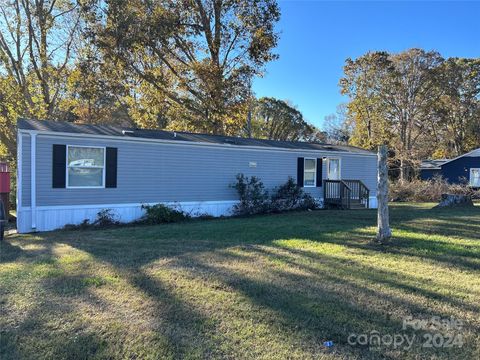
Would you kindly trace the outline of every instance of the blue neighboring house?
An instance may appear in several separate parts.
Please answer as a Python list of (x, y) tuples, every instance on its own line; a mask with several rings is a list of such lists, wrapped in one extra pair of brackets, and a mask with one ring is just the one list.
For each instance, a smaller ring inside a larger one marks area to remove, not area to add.
[(455, 184), (466, 183), (475, 188), (480, 188), (480, 148), (479, 148), (453, 159), (427, 160), (422, 161), (420, 168), (420, 176), (422, 180), (429, 180), (436, 176), (441, 176), (450, 183)]

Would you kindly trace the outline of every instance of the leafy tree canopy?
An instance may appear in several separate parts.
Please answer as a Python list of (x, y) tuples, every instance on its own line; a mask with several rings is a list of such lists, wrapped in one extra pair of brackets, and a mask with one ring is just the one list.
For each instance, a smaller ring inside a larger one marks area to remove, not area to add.
[(269, 97), (263, 97), (256, 101), (254, 107), (252, 123), (252, 133), (253, 137), (270, 139), (271, 140), (296, 141), (325, 141), (325, 135), (312, 125), (305, 121), (301, 112), (293, 106), (285, 101)]
[[(158, 126), (163, 127), (173, 124), (177, 128), (223, 134), (236, 134), (243, 125), (238, 122), (238, 110), (250, 95), (250, 86), (253, 76), (262, 76), (264, 64), (278, 57), (273, 52), (278, 40), (274, 27), (280, 16), (279, 8), (274, 0), (197, 0), (183, 1), (161, 0), (152, 1), (138, 0), (108, 0), (95, 3), (90, 9), (91, 27), (90, 37), (106, 58), (118, 63), (128, 72), (132, 79), (138, 79), (130, 88), (130, 94), (135, 93), (144, 110), (134, 110), (133, 118), (139, 126), (151, 125), (158, 120)], [(147, 108), (158, 109), (160, 113), (148, 114)]]
[(396, 160), (399, 164), (400, 178), (405, 179), (410, 176), (414, 163), (422, 159), (432, 157), (450, 157), (459, 155), (480, 146), (480, 94), (479, 59), (443, 59), (438, 52), (418, 49), (412, 49), (396, 54), (391, 54), (384, 52), (370, 52), (356, 59), (347, 59), (344, 68), (344, 75), (340, 82), (341, 92), (349, 97), (346, 117), (353, 127), (350, 143), (367, 148), (373, 148), (381, 144), (388, 144), (394, 151)]

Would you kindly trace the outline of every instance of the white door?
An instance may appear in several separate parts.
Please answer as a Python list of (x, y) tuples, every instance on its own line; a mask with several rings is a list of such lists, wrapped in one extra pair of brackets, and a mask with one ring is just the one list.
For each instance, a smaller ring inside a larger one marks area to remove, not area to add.
[(340, 180), (340, 159), (336, 158), (329, 158), (327, 162), (327, 179), (332, 180)]
[(470, 186), (475, 187), (480, 187), (480, 168), (471, 168), (470, 171)]

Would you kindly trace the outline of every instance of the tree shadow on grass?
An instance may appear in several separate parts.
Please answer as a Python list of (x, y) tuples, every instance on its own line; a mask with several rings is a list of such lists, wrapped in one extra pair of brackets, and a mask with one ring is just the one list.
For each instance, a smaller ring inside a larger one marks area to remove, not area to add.
[(0, 263), (12, 262), (21, 257), (24, 253), (23, 249), (19, 246), (13, 245), (8, 241), (1, 241), (0, 244)]
[[(326, 350), (319, 346), (326, 340), (333, 340), (339, 355), (346, 357), (377, 358), (389, 358), (387, 348), (376, 354), (372, 354), (368, 348), (351, 346), (348, 342), (349, 334), (367, 334), (374, 330), (382, 334), (407, 333), (405, 334), (421, 336), (422, 332), (410, 330), (402, 332), (402, 320), (396, 312), (401, 308), (416, 316), (442, 315), (446, 318), (447, 314), (432, 311), (428, 306), (423, 305), (364, 287), (354, 280), (364, 278), (355, 274), (351, 280), (333, 274), (341, 265), (331, 261), (328, 266), (333, 271), (322, 273), (310, 268), (304, 267), (308, 274), (294, 273), (279, 269), (271, 270), (267, 278), (252, 277), (220, 265), (223, 254), (219, 254), (219, 261), (207, 262), (200, 259), (191, 257), (179, 259), (176, 265), (192, 271), (191, 276), (202, 277), (211, 282), (218, 282), (247, 298), (254, 303), (258, 310), (252, 309), (252, 318), (259, 314), (260, 319), (270, 324), (272, 328), (283, 333), (283, 337), (292, 341), (294, 346), (302, 346), (318, 356)], [(419, 355), (435, 354), (420, 348), (417, 343), (416, 353), (408, 355), (412, 358)], [(276, 316), (265, 319), (264, 309), (274, 310)], [(450, 359), (451, 352), (446, 350), (439, 358)], [(400, 353), (391, 358), (405, 358)], [(365, 304), (369, 299), (373, 303)], [(340, 287), (346, 291), (339, 291)]]
[(413, 258), (424, 259), (434, 262), (439, 263), (455, 268), (462, 269), (466, 271), (476, 271), (480, 270), (480, 260), (478, 250), (474, 249), (474, 252), (466, 247), (458, 247), (454, 248), (448, 245), (433, 241), (428, 241), (421, 238), (412, 238), (404, 239), (400, 238), (398, 242), (392, 246), (390, 246), (386, 252), (393, 254), (408, 256)]
[(173, 294), (162, 282), (140, 270), (136, 271), (130, 271), (127, 277), (129, 283), (137, 289), (145, 294), (154, 303), (155, 309), (158, 313), (156, 331), (166, 338), (167, 342), (162, 344), (169, 350), (165, 353), (160, 355), (176, 359), (189, 357), (208, 358), (214, 355), (219, 356), (221, 353), (219, 345), (212, 335), (216, 325), (207, 317), (186, 304), (182, 298)]
[[(38, 325), (35, 332), (28, 333), (24, 329), (21, 334), (5, 330), (1, 330), (0, 337), (0, 358), (4, 360), (33, 359), (40, 358), (63, 359), (76, 359), (103, 358), (109, 358), (103, 353), (107, 346), (107, 342), (102, 340), (98, 333), (86, 331), (80, 331), (75, 333), (61, 334), (56, 330), (53, 334), (51, 329)], [(20, 338), (29, 337), (29, 341), (25, 345)], [(19, 342), (23, 343), (19, 347)], [(49, 348), (44, 348), (45, 344)], [(32, 343), (37, 342), (37, 345)]]
[[(280, 247), (282, 251), (288, 255), (278, 253), (270, 250), (264, 247), (256, 247), (251, 250), (261, 254), (287, 262), (290, 266), (297, 267), (307, 272), (336, 283), (345, 283), (347, 286), (356, 288), (360, 290), (358, 283), (367, 284), (384, 285), (394, 290), (398, 290), (405, 294), (424, 297), (425, 299), (439, 302), (454, 308), (462, 308), (474, 314), (480, 313), (480, 305), (476, 305), (468, 303), (459, 298), (452, 295), (447, 296), (435, 291), (428, 289), (432, 287), (432, 281), (423, 279), (378, 268), (350, 259), (346, 260), (325, 254), (320, 254), (300, 249), (295, 249)], [(421, 306), (414, 303), (409, 303), (408, 308), (413, 313), (420, 313), (433, 316), (439, 315), (437, 311), (433, 311), (430, 307)], [(312, 266), (298, 260), (299, 257), (309, 259), (309, 262), (322, 266)], [(369, 290), (365, 287), (361, 287), (362, 291), (366, 291), (373, 296), (376, 294), (376, 290)], [(389, 295), (383, 294), (391, 302), (396, 303), (398, 300)], [(441, 314), (443, 317), (456, 316), (454, 312), (449, 313), (445, 312)], [(443, 288), (454, 290), (452, 286), (442, 285)], [(400, 301), (397, 305), (405, 305), (405, 301)], [(480, 325), (476, 328), (480, 331)], [(348, 281), (344, 279), (352, 279)]]
[[(0, 338), (0, 359), (44, 358), (61, 359), (86, 359), (95, 356), (102, 357), (107, 346), (107, 342), (103, 340), (99, 332), (92, 329), (83, 321), (74, 304), (80, 291), (69, 292), (67, 297), (65, 292), (58, 289), (53, 290), (46, 283), (59, 285), (59, 280), (48, 281), (42, 280), (37, 284), (35, 289), (29, 288), (29, 292), (35, 297), (35, 302), (26, 309), (21, 311), (14, 317), (11, 312), (2, 316), (5, 320), (8, 316), (8, 322), (3, 323)], [(3, 306), (15, 307), (16, 300), (9, 298), (8, 294), (2, 294)], [(80, 280), (66, 276), (62, 279), (72, 285)], [(18, 284), (23, 288), (28, 288), (24, 285)]]
[[(275, 241), (281, 239), (303, 239), (315, 242), (336, 244), (364, 251), (383, 252), (429, 258), (444, 264), (463, 268), (470, 271), (478, 268), (473, 260), (475, 252), (464, 248), (454, 249), (434, 241), (435, 246), (420, 238), (401, 239), (387, 248), (369, 245), (370, 235), (359, 230), (375, 225), (375, 211), (320, 211), (319, 212), (264, 216), (248, 219), (235, 219), (146, 227), (137, 227), (108, 230), (46, 233), (39, 236), (47, 249), (43, 252), (22, 250), (19, 254), (15, 244), (5, 250), (13, 261), (22, 258), (32, 262), (38, 255), (55, 257), (51, 249), (58, 244), (65, 244), (86, 252), (99, 261), (113, 266), (130, 285), (145, 295), (160, 311), (154, 320), (159, 338), (151, 341), (157, 348), (151, 347), (151, 353), (164, 357), (178, 358), (193, 353), (198, 357), (222, 357), (217, 348), (216, 323), (186, 302), (158, 279), (145, 272), (145, 267), (163, 261), (172, 261), (193, 275), (208, 274), (209, 279), (222, 283), (240, 293), (261, 308), (273, 310), (278, 316), (270, 320), (282, 329), (286, 339), (290, 337), (313, 351), (322, 351), (321, 341), (334, 339), (339, 345), (339, 350), (342, 355), (379, 358), (389, 357), (385, 353), (371, 354), (367, 350), (349, 347), (345, 339), (349, 332), (362, 332), (373, 329), (380, 331), (397, 331), (402, 327), (398, 319), (389, 318), (384, 309), (366, 306), (357, 299), (343, 295), (332, 284), (350, 289), (351, 294), (373, 299), (379, 293), (358, 284), (368, 280), (405, 293), (415, 294), (456, 307), (470, 306), (457, 299), (451, 299), (428, 289), (422, 282), (412, 285), (417, 279), (413, 278), (402, 281), (395, 273), (370, 274), (376, 269), (363, 269), (355, 263), (353, 279), (345, 276), (345, 270), (350, 266), (337, 259), (300, 250), (290, 250), (294, 256), (310, 257), (314, 261), (322, 261), (334, 271), (323, 273), (304, 264), (270, 254), (273, 259), (289, 262), (311, 276), (306, 276), (274, 270), (276, 280), (265, 281), (251, 278), (244, 274), (221, 269), (214, 263), (205, 263), (198, 258), (207, 253), (218, 253), (237, 246), (248, 246), (258, 252), (258, 245), (276, 246)], [(416, 214), (393, 210), (392, 215), (393, 223), (409, 231), (418, 231), (418, 225), (405, 223), (431, 218), (447, 219), (448, 213), (438, 215), (438, 211), (415, 210)], [(398, 306), (418, 315), (433, 314), (425, 306), (393, 297), (388, 294), (381, 294), (390, 307)], [(53, 296), (71, 296), (59, 290), (71, 280), (77, 289), (80, 278), (62, 279), (55, 287), (47, 286)], [(103, 335), (86, 331), (86, 339), (93, 335), (98, 341), (90, 341), (103, 352)], [(294, 286), (312, 281), (311, 275), (315, 277), (313, 288)], [(86, 296), (89, 288), (83, 286), (75, 296)], [(462, 213), (451, 217), (454, 221), (463, 222), (462, 216), (469, 216)], [(224, 255), (223, 261), (232, 261), (237, 255)], [(59, 314), (65, 316), (76, 309), (70, 308)], [(36, 326), (43, 331), (50, 330), (41, 326), (43, 319)], [(321, 286), (322, 277), (331, 287)], [(478, 307), (469, 307), (469, 311), (478, 311)], [(41, 309), (30, 316), (42, 313)], [(54, 349), (58, 346), (52, 339)]]
[[(152, 226), (127, 227), (123, 229), (78, 231), (61, 231), (44, 235), (46, 241), (61, 242), (82, 250), (100, 259), (121, 267), (128, 267), (137, 268), (155, 261), (183, 255), (223, 249), (233, 246), (252, 244), (267, 244), (282, 238), (301, 238), (320, 242), (328, 240), (340, 230), (344, 235), (362, 226), (372, 226), (375, 218), (371, 212), (367, 215), (352, 211), (319, 211), (310, 213), (295, 213), (275, 215), (269, 215), (246, 218), (223, 219), (198, 222)], [(343, 244), (344, 236), (337, 239), (337, 244)], [(330, 217), (335, 218), (333, 223)]]
[[(343, 245), (352, 248), (364, 251), (406, 256), (413, 258), (426, 260), (461, 269), (468, 271), (476, 271), (480, 270), (480, 244), (468, 244), (460, 243), (456, 244), (454, 238), (449, 242), (439, 239), (432, 238), (426, 239), (422, 236), (404, 236), (396, 234), (396, 230), (402, 230), (415, 234), (419, 230), (414, 226), (402, 225), (404, 226), (395, 226), (392, 231), (393, 235), (391, 242), (387, 245), (379, 245), (371, 242), (374, 236), (373, 233), (365, 233), (361, 228), (350, 230), (350, 239), (344, 239)], [(323, 238), (320, 242), (339, 244), (338, 240), (334, 238), (343, 237), (341, 232), (338, 234), (332, 234), (328, 237)], [(465, 237), (464, 233), (460, 230), (456, 232), (456, 237)]]
[[(130, 332), (130, 324), (120, 315), (107, 324), (101, 322), (95, 323), (95, 313), (121, 311), (115, 303), (98, 295), (94, 288), (111, 286), (101, 275), (92, 274), (87, 267), (76, 264), (74, 273), (63, 271), (54, 250), (57, 243), (53, 240), (39, 252), (31, 249), (38, 256), (26, 255), (14, 259), (21, 262), (16, 279), (0, 291), (2, 305), (14, 309), (20, 296), (31, 303), (27, 309), (16, 314), (5, 315), (4, 319), (9, 319), (2, 327), (0, 346), (1, 359), (34, 358), (77, 359), (94, 357), (99, 358), (142, 358), (146, 356), (150, 358), (175, 359), (191, 356), (198, 358), (208, 358), (212, 354), (221, 354), (213, 338), (208, 336), (213, 325), (210, 320), (185, 304), (159, 281), (152, 278), (140, 268), (118, 268), (118, 272), (129, 285), (147, 297), (153, 308), (149, 314), (160, 314), (145, 318), (137, 331), (145, 331), (144, 343), (135, 344), (140, 334)], [(89, 308), (89, 315), (82, 313), (85, 308)], [(31, 274), (39, 277), (32, 280)], [(29, 295), (21, 295), (24, 290)], [(108, 291), (114, 291), (119, 288), (112, 288)]]
[[(272, 332), (279, 336), (291, 347), (300, 347), (308, 353), (318, 356), (327, 351), (322, 345), (325, 340), (334, 340), (337, 352), (354, 357), (362, 353), (362, 349), (348, 346), (347, 337), (349, 333), (363, 332), (373, 328), (380, 330), (385, 328), (385, 318), (372, 310), (357, 307), (356, 304), (347, 302), (335, 293), (329, 292), (324, 289), (312, 291), (315, 285), (308, 289), (299, 290), (299, 287), (292, 284), (300, 282), (305, 283), (313, 280), (300, 276), (293, 278), (289, 274), (277, 272), (277, 281), (271, 281), (267, 279), (251, 278), (246, 275), (190, 258), (179, 262), (175, 266), (191, 270), (191, 276), (222, 285), (221, 289), (229, 289), (253, 304), (247, 315), (258, 326), (265, 324), (270, 327)], [(402, 326), (397, 322), (397, 328)], [(275, 357), (275, 352), (269, 355)], [(252, 335), (256, 332), (253, 328)]]
[[(249, 218), (238, 218), (153, 226), (137, 226), (106, 230), (68, 231), (60, 231), (37, 234), (35, 239), (26, 239), (21, 236), (11, 237), (12, 240), (21, 239), (21, 244), (50, 243), (62, 243), (79, 248), (101, 259), (120, 266), (138, 267), (159, 259), (172, 257), (187, 253), (193, 253), (218, 249), (245, 244), (264, 244), (282, 238), (301, 238), (319, 242), (329, 242), (352, 246), (359, 243), (363, 244), (371, 240), (371, 236), (355, 233), (355, 230), (375, 225), (376, 214), (374, 210), (356, 211), (323, 210), (309, 213), (303, 212), (260, 216)], [(419, 216), (405, 214), (409, 211), (402, 211), (400, 222), (431, 216), (429, 210), (414, 210)], [(345, 242), (355, 234), (353, 241)], [(392, 211), (392, 217), (395, 217), (396, 211)], [(6, 253), (13, 254), (7, 249)]]

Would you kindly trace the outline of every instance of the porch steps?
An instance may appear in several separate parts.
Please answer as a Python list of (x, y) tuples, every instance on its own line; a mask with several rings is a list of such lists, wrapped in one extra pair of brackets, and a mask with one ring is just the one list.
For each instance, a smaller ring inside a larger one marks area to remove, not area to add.
[(355, 210), (366, 209), (366, 208), (365, 204), (362, 203), (358, 200), (351, 200), (350, 205), (350, 209)]
[(342, 209), (369, 209), (369, 199), (370, 191), (361, 180), (327, 180), (329, 179), (323, 181), (324, 195), (324, 204), (328, 207), (334, 207)]

